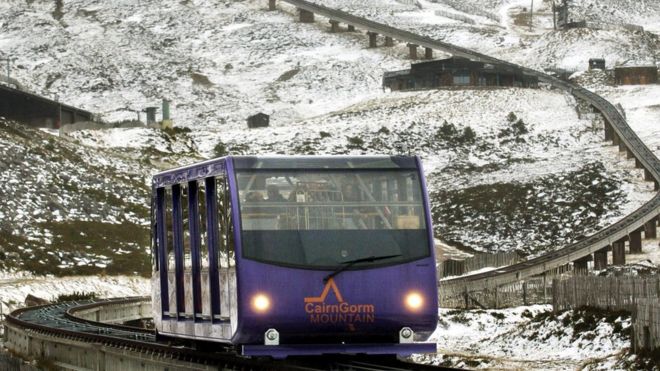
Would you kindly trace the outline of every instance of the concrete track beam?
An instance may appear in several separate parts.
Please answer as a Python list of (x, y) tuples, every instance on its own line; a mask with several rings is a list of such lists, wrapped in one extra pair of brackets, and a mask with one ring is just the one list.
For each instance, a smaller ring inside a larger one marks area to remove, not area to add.
[(417, 53), (417, 49), (419, 46), (420, 45), (408, 43), (407, 45), (409, 49), (410, 59), (416, 60), (418, 58)]
[(271, 11), (276, 10), (276, 0), (269, 0), (269, 5), (268, 3), (269, 8), (267, 8)]
[(314, 21), (314, 13), (306, 10), (304, 9), (299, 8), (299, 18), (300, 22), (305, 23), (313, 23)]
[(646, 239), (653, 239), (657, 238), (656, 220), (655, 219), (648, 222), (644, 225), (644, 234)]
[(621, 240), (616, 242), (612, 243), (613, 261), (613, 265), (625, 265), (625, 240)]
[(629, 242), (630, 252), (631, 254), (642, 253), (642, 245), (641, 230), (637, 230), (630, 233), (629, 234), (629, 238), (630, 238)]

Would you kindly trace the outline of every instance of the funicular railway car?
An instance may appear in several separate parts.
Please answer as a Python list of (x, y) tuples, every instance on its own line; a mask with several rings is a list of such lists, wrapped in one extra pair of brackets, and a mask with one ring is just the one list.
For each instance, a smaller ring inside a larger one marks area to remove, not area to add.
[(188, 338), (198, 341), (232, 344), (242, 355), (282, 357), (293, 355), (338, 354), (409, 354), (435, 351), (435, 344), (418, 342), (426, 339), (437, 325), (437, 283), (430, 213), (423, 174), (418, 157), (362, 156), (358, 157), (340, 156), (250, 157), (242, 156), (220, 158), (159, 173), (153, 177), (152, 217), (153, 273), (152, 283), (154, 320), (159, 336)]

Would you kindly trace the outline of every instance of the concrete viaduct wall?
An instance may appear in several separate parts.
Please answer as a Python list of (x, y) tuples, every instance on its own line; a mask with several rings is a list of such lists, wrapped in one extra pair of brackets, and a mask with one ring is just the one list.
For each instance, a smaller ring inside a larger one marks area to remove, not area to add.
[[(620, 151), (625, 151), (630, 159), (634, 159), (636, 166), (644, 171), (645, 180), (653, 182), (657, 191), (660, 183), (660, 162), (653, 152), (644, 144), (613, 105), (598, 95), (576, 85), (532, 69), (520, 66), (467, 49), (359, 17), (304, 0), (279, 0), (297, 7), (301, 22), (313, 22), (315, 14), (328, 18), (331, 26), (330, 32), (340, 31), (339, 23), (348, 24), (348, 31), (354, 31), (356, 27), (367, 31), (369, 47), (375, 47), (378, 34), (384, 36), (386, 46), (392, 46), (394, 39), (408, 44), (411, 58), (417, 58), (417, 47), (423, 47), (427, 58), (432, 58), (432, 51), (436, 50), (477, 61), (507, 65), (521, 69), (523, 73), (538, 77), (539, 81), (567, 92), (589, 103), (604, 119), (604, 138), (619, 146)], [(594, 260), (595, 266), (601, 269), (608, 265), (607, 254), (612, 251), (614, 264), (625, 264), (625, 244), (628, 240), (630, 252), (641, 252), (641, 236), (643, 232), (646, 238), (655, 238), (657, 234), (657, 221), (660, 214), (660, 193), (651, 200), (620, 221), (579, 242), (537, 258), (489, 272), (443, 281), (440, 290), (459, 292), (477, 291), (523, 280), (527, 278), (544, 274), (572, 263), (575, 271), (586, 270), (588, 261)], [(276, 0), (269, 0), (269, 10), (276, 10)]]
[(6, 324), (7, 340), (5, 345), (9, 350), (24, 357), (38, 360), (64, 370), (115, 371), (138, 370), (153, 371), (218, 370), (217, 366), (208, 366), (190, 362), (184, 362), (172, 359), (166, 355), (141, 353), (131, 350), (78, 340), (65, 337), (59, 337), (33, 330), (21, 328), (11, 324)]
[(150, 298), (145, 298), (134, 302), (112, 303), (103, 303), (103, 305), (95, 304), (80, 307), (76, 307), (67, 313), (74, 317), (86, 320), (111, 324), (122, 324), (126, 322), (152, 317), (152, 306)]

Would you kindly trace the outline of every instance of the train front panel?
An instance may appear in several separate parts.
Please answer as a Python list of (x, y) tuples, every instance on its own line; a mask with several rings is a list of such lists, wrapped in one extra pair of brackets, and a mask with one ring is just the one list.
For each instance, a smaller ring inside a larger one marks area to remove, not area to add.
[[(269, 343), (287, 347), (292, 354), (307, 354), (296, 345), (317, 345), (317, 352), (392, 352), (363, 346), (395, 344), (428, 337), (437, 324), (437, 283), (427, 196), (418, 158), (410, 157), (382, 157), (295, 158), (292, 162), (277, 158), (238, 158), (229, 164), (233, 203), (238, 293), (238, 323), (232, 341), (255, 354), (275, 354), (258, 346)], [(340, 343), (344, 348), (328, 347)]]

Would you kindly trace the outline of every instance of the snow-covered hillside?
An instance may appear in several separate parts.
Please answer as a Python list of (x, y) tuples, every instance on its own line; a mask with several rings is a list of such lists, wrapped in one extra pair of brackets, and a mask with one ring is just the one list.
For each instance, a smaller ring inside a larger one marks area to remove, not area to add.
[[(12, 74), (31, 90), (99, 113), (104, 120), (135, 118), (135, 111), (156, 103), (163, 97), (171, 99), (174, 124), (190, 129), (168, 134), (148, 129), (121, 129), (75, 132), (71, 138), (89, 154), (85, 163), (104, 166), (110, 159), (132, 158), (113, 162), (122, 174), (136, 180), (133, 196), (119, 197), (142, 210), (130, 219), (135, 225), (146, 226), (148, 176), (160, 169), (220, 154), (274, 153), (297, 154), (358, 153), (415, 153), (423, 157), (431, 192), (437, 237), (472, 250), (495, 251), (517, 250), (534, 255), (571, 242), (615, 220), (650, 198), (652, 191), (631, 164), (602, 142), (598, 122), (580, 114), (574, 98), (555, 91), (514, 89), (389, 93), (379, 87), (383, 71), (404, 68), (409, 64), (404, 44), (391, 48), (368, 49), (362, 33), (328, 33), (324, 20), (309, 25), (296, 22), (295, 9), (280, 3), (276, 12), (267, 12), (265, 1), (183, 2), (71, 0), (57, 10), (53, 1), (8, 1), (0, 4), (0, 46), (16, 57)], [(533, 66), (546, 66), (568, 47), (551, 39), (571, 37), (569, 32), (526, 32), (511, 19), (522, 3), (491, 1), (469, 6), (453, 1), (420, 1), (412, 5), (397, 1), (363, 2), (335, 0), (324, 4), (503, 57), (508, 54)], [(30, 232), (41, 221), (36, 210), (48, 209), (47, 200), (30, 206), (6, 208), (3, 213), (27, 226), (11, 232), (36, 245), (49, 242), (49, 232)], [(120, 220), (118, 213), (74, 215), (78, 208), (67, 207), (61, 223), (102, 220), (110, 225)], [(653, 40), (653, 36), (594, 32), (588, 43), (601, 48), (612, 38), (632, 46), (632, 36)], [(271, 114), (271, 128), (246, 131), (244, 118), (259, 111)], [(657, 53), (657, 44), (650, 42), (635, 49), (634, 53)], [(472, 23), (459, 22), (450, 16), (457, 14), (473, 19)], [(542, 18), (549, 3), (540, 1), (538, 12)], [(523, 52), (532, 44), (543, 57)], [(26, 185), (12, 185), (11, 194), (19, 194)], [(90, 178), (102, 178), (102, 173), (87, 171)], [(569, 56), (578, 59), (591, 56), (582, 52)], [(6, 148), (17, 145), (7, 138)]]

